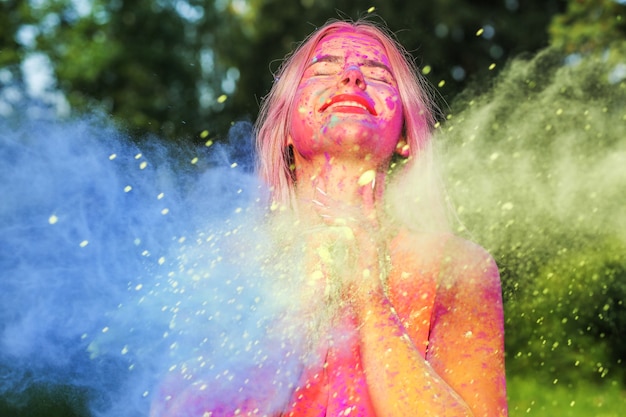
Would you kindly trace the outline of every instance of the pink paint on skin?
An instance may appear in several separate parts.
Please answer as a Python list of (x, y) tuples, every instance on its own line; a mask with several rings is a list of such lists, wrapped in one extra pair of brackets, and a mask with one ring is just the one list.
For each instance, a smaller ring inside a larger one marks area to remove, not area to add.
[(398, 101), (398, 98), (396, 97), (388, 97), (385, 101), (386, 104), (389, 110), (394, 110)]
[(368, 36), (348, 31), (340, 30), (325, 37), (318, 45), (297, 89), (294, 106), (298, 111), (293, 113), (291, 121), (290, 140), (296, 151), (307, 160), (325, 152), (335, 155), (351, 156), (359, 159), (372, 157), (381, 162), (389, 159), (401, 134), (403, 123), (403, 114), (395, 78), (390, 68), (391, 64), (381, 44)]
[[(335, 233), (320, 233), (308, 240), (304, 274), (321, 270), (320, 289), (331, 283), (340, 296), (328, 336), (320, 340), (320, 359), (305, 365), (286, 411), (281, 415), (302, 417), (327, 415), (390, 416), (423, 415), (506, 416), (506, 392), (504, 388), (503, 332), (502, 305), (497, 267), (483, 249), (448, 234), (421, 233), (394, 223), (377, 211), (386, 203), (384, 189), (390, 158), (394, 152), (422, 159), (421, 145), (429, 142), (429, 125), (435, 121), (415, 77), (416, 71), (384, 35), (333, 23), (331, 31), (321, 30), (295, 54), (290, 66), (275, 91), (297, 87), (283, 100), (273, 97), (269, 108), (291, 110), (280, 114), (290, 119), (265, 118), (258, 135), (267, 150), (283, 149), (285, 139), (293, 148), (294, 174), (285, 185), (281, 172), (270, 166), (269, 161), (285, 161), (284, 154), (274, 152), (266, 164), (268, 182), (282, 188), (281, 196), (296, 199), (299, 218), (306, 228), (331, 223), (353, 211), (358, 222), (349, 222), (354, 240), (345, 241), (350, 258), (337, 277), (327, 267), (343, 262), (343, 257), (327, 262), (317, 249), (337, 241)], [(413, 206), (411, 197), (391, 204)], [(375, 177), (364, 185), (360, 179), (373, 172)], [(289, 128), (289, 138), (282, 136), (285, 123)], [(418, 165), (407, 164), (400, 174)], [(387, 286), (377, 279), (384, 274)], [(385, 270), (380, 270), (383, 251)], [(279, 128), (270, 127), (279, 120)]]

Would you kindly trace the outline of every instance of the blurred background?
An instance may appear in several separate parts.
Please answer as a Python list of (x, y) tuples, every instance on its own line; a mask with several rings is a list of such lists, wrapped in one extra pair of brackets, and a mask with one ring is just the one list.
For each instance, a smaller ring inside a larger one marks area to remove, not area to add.
[[(442, 112), (437, 131), (444, 154), (444, 176), (461, 225), (458, 231), (478, 241), (494, 254), (502, 271), (506, 316), (506, 352), (511, 416), (621, 416), (626, 406), (626, 306), (626, 223), (624, 216), (626, 204), (626, 0), (443, 0), (434, 2), (395, 0), (177, 0), (0, 0), (0, 117), (52, 111), (59, 120), (90, 112), (104, 112), (135, 141), (155, 136), (164, 141), (202, 144), (224, 141), (233, 122), (254, 121), (262, 99), (267, 93), (283, 57), (313, 30), (331, 18), (369, 18), (386, 24), (414, 57), (421, 71), (432, 85)], [(88, 416), (90, 412), (81, 405), (81, 390), (61, 385), (29, 387), (29, 400), (16, 406), (5, 392), (0, 404), (1, 416)]]
[[(401, 42), (416, 58), (423, 71), (441, 93), (442, 99), (450, 102), (470, 81), (490, 79), (511, 56), (534, 52), (552, 42), (567, 48), (584, 47), (588, 49), (623, 34), (621, 23), (611, 18), (623, 8), (615, 1), (574, 1), (568, 10), (567, 1), (539, 0), (464, 1), (450, 0), (436, 2), (315, 0), (284, 1), (262, 0), (169, 0), (102, 1), (96, 0), (39, 0), (33, 1), (1, 0), (0, 5), (0, 82), (4, 92), (0, 98), (4, 111), (14, 98), (5, 87), (23, 85), (26, 93), (56, 105), (61, 113), (99, 108), (116, 118), (127, 128), (136, 133), (154, 132), (164, 138), (192, 137), (207, 129), (213, 135), (222, 137), (232, 121), (256, 118), (261, 98), (269, 91), (274, 73), (284, 56), (317, 27), (330, 18), (357, 18), (377, 14), (376, 21), (385, 21)], [(491, 64), (496, 64), (495, 71), (488, 71)]]

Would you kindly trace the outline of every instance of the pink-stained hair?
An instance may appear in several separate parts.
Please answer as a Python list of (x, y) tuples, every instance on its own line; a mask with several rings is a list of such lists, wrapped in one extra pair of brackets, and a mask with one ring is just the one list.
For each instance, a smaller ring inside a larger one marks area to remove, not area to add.
[(386, 29), (372, 22), (361, 20), (354, 22), (332, 20), (317, 30), (301, 43), (299, 47), (288, 56), (279, 68), (273, 87), (263, 101), (256, 124), (257, 173), (270, 188), (273, 202), (289, 207), (294, 196), (294, 180), (289, 166), (290, 158), (287, 142), (296, 91), (306, 68), (313, 58), (314, 50), (323, 38), (335, 32), (344, 30), (370, 37), (380, 43), (390, 61), (391, 69), (396, 80), (404, 112), (404, 133), (409, 149), (409, 159), (419, 159), (421, 153), (428, 145), (435, 120), (433, 101), (428, 93), (427, 85), (407, 51), (395, 39)]

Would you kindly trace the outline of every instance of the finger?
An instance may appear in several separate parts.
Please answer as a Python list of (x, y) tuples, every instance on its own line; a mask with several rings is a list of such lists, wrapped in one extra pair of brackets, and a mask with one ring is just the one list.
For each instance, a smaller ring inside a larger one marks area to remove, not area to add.
[(332, 200), (324, 190), (319, 187), (315, 187), (314, 195), (314, 199), (323, 206), (328, 206), (332, 205)]
[(373, 170), (367, 170), (358, 178), (359, 192), (362, 198), (363, 204), (364, 213), (368, 219), (374, 220), (376, 211), (375, 210), (375, 203), (376, 195), (375, 191), (376, 187), (376, 172)]
[(348, 210), (346, 205), (333, 199), (326, 194), (325, 191), (318, 187), (316, 187), (314, 198), (312, 201), (315, 205), (315, 210), (317, 212), (327, 225), (345, 225), (347, 221), (353, 219), (350, 215), (350, 210)]

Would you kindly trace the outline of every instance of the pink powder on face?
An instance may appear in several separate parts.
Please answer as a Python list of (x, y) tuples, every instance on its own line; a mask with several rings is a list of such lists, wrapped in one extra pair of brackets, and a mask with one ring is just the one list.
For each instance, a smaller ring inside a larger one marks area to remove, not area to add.
[(385, 99), (385, 104), (386, 104), (388, 109), (391, 110), (395, 109), (396, 105), (397, 105), (398, 97), (396, 96), (390, 96)]

